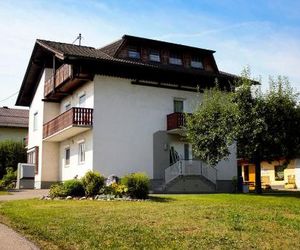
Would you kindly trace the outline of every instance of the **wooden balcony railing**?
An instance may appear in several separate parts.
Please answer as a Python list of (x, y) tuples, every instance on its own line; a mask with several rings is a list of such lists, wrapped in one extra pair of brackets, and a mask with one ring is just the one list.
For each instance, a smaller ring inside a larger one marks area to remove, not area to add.
[(168, 115), (167, 116), (167, 130), (177, 129), (181, 129), (185, 124), (185, 114), (181, 112), (174, 112), (176, 113), (172, 113)]
[(44, 91), (44, 96), (46, 96), (50, 94), (53, 90), (55, 88), (62, 84), (68, 80), (71, 79), (72, 75), (72, 69), (71, 65), (65, 64), (56, 70), (56, 71), (55, 75), (53, 75), (45, 82)]
[(48, 122), (43, 125), (43, 138), (46, 138), (66, 128), (71, 126), (78, 127), (92, 127), (93, 123), (93, 109), (89, 108), (75, 108), (75, 107), (61, 114), (55, 118)]

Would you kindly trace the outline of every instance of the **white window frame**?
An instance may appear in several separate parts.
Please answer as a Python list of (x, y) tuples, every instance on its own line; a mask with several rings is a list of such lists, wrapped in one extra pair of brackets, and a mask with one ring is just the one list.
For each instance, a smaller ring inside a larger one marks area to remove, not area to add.
[[(64, 150), (64, 166), (66, 167), (70, 166), (71, 153), (71, 149), (69, 145), (65, 147)], [(67, 164), (67, 150), (69, 150), (69, 161)]]
[(82, 140), (77, 142), (78, 144), (78, 164), (82, 164), (85, 163), (86, 153), (85, 155), (86, 151), (86, 147), (85, 142), (86, 141)]
[(37, 131), (38, 129), (38, 111), (36, 111), (35, 113), (34, 111), (33, 118), (33, 131)]
[(183, 98), (174, 98), (173, 101), (173, 112), (178, 112), (180, 111), (175, 111), (175, 101), (178, 101), (182, 102), (182, 107), (183, 105), (182, 110), (183, 108), (182, 112), (182, 113), (185, 112), (185, 99)]
[[(86, 105), (86, 94), (87, 93), (83, 92), (79, 94), (78, 95), (78, 107), (80, 107), (84, 108)], [(81, 98), (84, 98), (83, 102), (81, 104)]]

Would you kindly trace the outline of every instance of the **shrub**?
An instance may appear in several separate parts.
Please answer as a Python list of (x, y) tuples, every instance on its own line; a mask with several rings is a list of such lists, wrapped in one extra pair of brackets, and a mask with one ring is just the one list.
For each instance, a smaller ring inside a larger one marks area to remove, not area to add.
[(101, 188), (100, 193), (104, 194), (113, 195), (120, 198), (127, 194), (128, 190), (127, 186), (122, 184), (114, 183), (111, 184), (111, 185)]
[(84, 187), (85, 193), (88, 196), (93, 196), (98, 194), (100, 190), (104, 185), (104, 177), (102, 176), (98, 173), (92, 171), (88, 171), (82, 178), (82, 182)]
[(8, 168), (14, 168), (12, 169), (16, 171), (18, 163), (27, 162), (27, 155), (25, 147), (23, 142), (18, 142), (9, 140), (5, 140), (5, 141), (0, 142), (0, 179), (7, 173), (6, 170)]
[(131, 198), (141, 199), (145, 199), (148, 198), (149, 188), (149, 179), (145, 174), (141, 173), (134, 173), (127, 175), (121, 179), (121, 183), (126, 186), (127, 186), (128, 190), (128, 193)]
[(85, 192), (84, 187), (81, 181), (76, 179), (71, 179), (73, 180), (68, 180), (63, 183), (63, 187), (67, 196), (74, 196), (81, 197), (85, 195)]
[(6, 167), (6, 173), (3, 177), (3, 178), (0, 182), (0, 188), (10, 189), (15, 187), (15, 183), (17, 178), (17, 174), (12, 167), (8, 167), (7, 169)]
[(51, 185), (50, 189), (49, 194), (51, 198), (60, 197), (66, 197), (67, 195), (66, 191), (64, 187), (63, 183), (57, 183), (59, 184), (55, 184)]

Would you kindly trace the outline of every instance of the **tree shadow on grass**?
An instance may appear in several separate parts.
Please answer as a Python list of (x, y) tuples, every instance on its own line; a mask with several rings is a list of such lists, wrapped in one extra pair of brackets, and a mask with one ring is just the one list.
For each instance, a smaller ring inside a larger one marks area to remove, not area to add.
[(168, 197), (154, 196), (150, 195), (149, 198), (150, 201), (156, 202), (160, 202), (162, 203), (167, 202), (171, 202), (176, 200), (176, 199)]

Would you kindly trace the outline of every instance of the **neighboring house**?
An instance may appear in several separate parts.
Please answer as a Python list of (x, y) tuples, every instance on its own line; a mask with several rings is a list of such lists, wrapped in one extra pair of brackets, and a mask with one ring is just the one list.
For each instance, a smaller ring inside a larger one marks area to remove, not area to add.
[[(300, 189), (300, 159), (293, 159), (287, 163), (285, 160), (278, 160), (270, 162), (265, 161), (261, 162), (261, 170), (262, 186), (266, 188), (270, 187), (273, 189), (283, 189), (281, 188), (290, 189)], [(241, 167), (242, 176), (244, 181), (250, 183), (250, 189), (254, 189), (255, 183), (255, 165), (250, 163), (246, 161), (241, 160), (239, 163), (239, 167)]]
[(215, 85), (216, 78), (224, 89), (231, 90), (231, 83), (236, 79), (234, 75), (219, 71), (213, 55), (214, 51), (154, 40), (124, 35), (121, 39), (102, 48), (96, 48), (42, 40), (36, 41), (20, 91), (16, 104), (30, 107), (28, 154), (29, 162), (36, 163), (35, 187), (40, 188), (48, 187), (51, 183), (83, 176), (88, 169), (98, 171), (106, 177), (113, 174), (119, 176), (134, 172), (144, 172), (151, 178), (153, 191), (178, 192), (232, 191), (232, 177), (236, 175), (236, 150), (234, 146), (228, 161), (223, 161), (214, 169), (193, 158), (191, 145), (185, 139), (182, 128), (184, 124), (184, 112), (189, 113), (193, 112), (195, 105), (200, 102), (203, 89)]
[(25, 141), (28, 131), (28, 125), (29, 111), (24, 109), (15, 109), (4, 106), (4, 107), (0, 108), (0, 141), (8, 140), (19, 141)]

